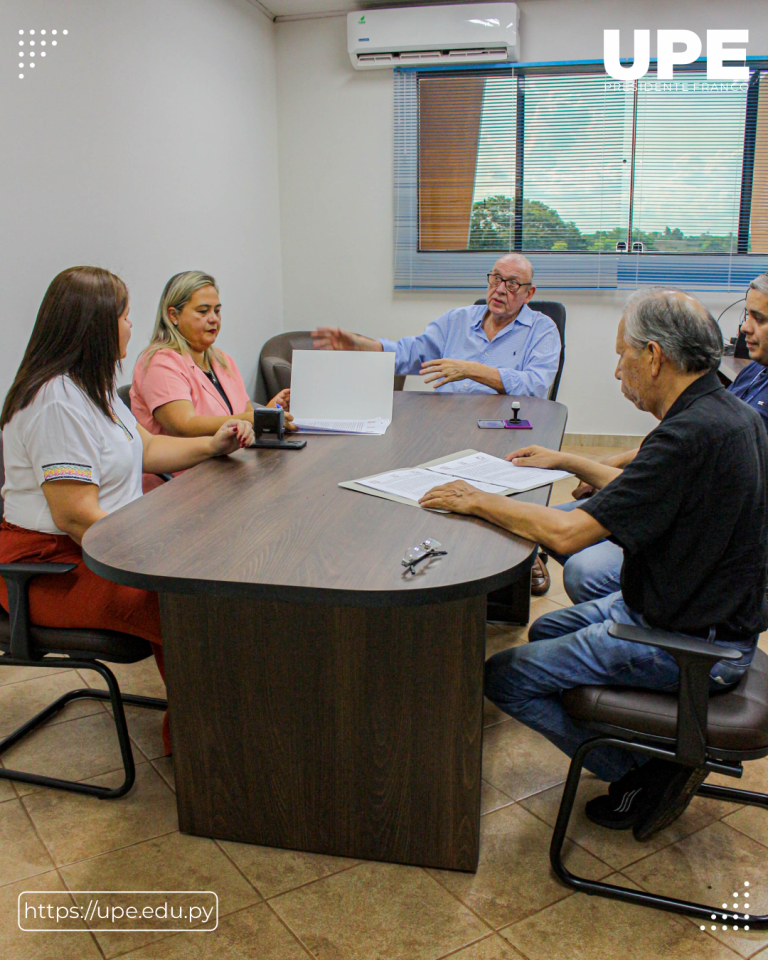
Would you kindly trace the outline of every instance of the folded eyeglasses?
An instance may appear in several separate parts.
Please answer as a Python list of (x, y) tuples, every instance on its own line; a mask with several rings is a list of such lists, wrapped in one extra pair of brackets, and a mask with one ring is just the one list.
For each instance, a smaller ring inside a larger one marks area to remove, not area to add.
[(442, 545), (439, 541), (432, 539), (426, 539), (419, 544), (406, 550), (403, 558), (401, 562), (402, 566), (406, 568), (406, 575), (409, 571), (414, 576), (416, 566), (422, 562), (431, 558), (443, 556), (447, 555), (447, 551), (442, 549)]

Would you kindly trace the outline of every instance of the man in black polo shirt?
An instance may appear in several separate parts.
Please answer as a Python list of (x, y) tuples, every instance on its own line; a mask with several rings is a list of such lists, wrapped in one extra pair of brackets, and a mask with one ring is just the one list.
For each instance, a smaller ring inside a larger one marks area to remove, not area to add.
[[(461, 481), (432, 489), (421, 501), (423, 506), (479, 516), (561, 554), (571, 554), (608, 537), (625, 551), (620, 592), (540, 617), (529, 629), (529, 644), (499, 653), (487, 661), (485, 693), (499, 708), (540, 732), (570, 756), (590, 734), (574, 724), (561, 703), (562, 690), (585, 684), (633, 686), (674, 691), (680, 675), (674, 659), (662, 650), (613, 638), (607, 632), (612, 620), (702, 637), (743, 652), (739, 662), (717, 662), (710, 675), (713, 690), (736, 684), (752, 660), (758, 634), (768, 626), (765, 590), (768, 573), (768, 440), (759, 415), (723, 388), (716, 375), (723, 341), (715, 320), (698, 300), (677, 290), (638, 290), (629, 300), (617, 332), (617, 375), (626, 398), (662, 421), (646, 438), (634, 459), (623, 469), (532, 446), (509, 456), (518, 464), (568, 469), (598, 491), (569, 513), (484, 493)], [(678, 817), (706, 775), (706, 770), (637, 757), (611, 747), (592, 751), (585, 765), (611, 784), (608, 795), (587, 803), (589, 819), (613, 829), (633, 828), (636, 838), (645, 839)]]

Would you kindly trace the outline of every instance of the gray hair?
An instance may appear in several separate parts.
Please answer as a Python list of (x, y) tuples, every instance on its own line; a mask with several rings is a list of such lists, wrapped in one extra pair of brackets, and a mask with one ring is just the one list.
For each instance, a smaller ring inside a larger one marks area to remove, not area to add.
[[(149, 345), (142, 353), (143, 361), (148, 365), (153, 355), (160, 349), (167, 348), (183, 355), (189, 354), (187, 342), (172, 321), (169, 312), (170, 308), (180, 311), (190, 300), (196, 291), (207, 286), (213, 286), (218, 293), (218, 286), (213, 276), (201, 271), (185, 271), (170, 278), (163, 291), (158, 307), (155, 324)], [(209, 365), (214, 358), (221, 366), (228, 368), (223, 353), (210, 346), (203, 354)]]
[(711, 314), (699, 300), (677, 289), (653, 287), (636, 291), (628, 298), (624, 313), (625, 328), (624, 337), (626, 342), (637, 349), (642, 349), (651, 341), (656, 342), (666, 357), (685, 374), (717, 369), (722, 356), (723, 340), (719, 326)]
[(749, 285), (749, 289), (754, 289), (764, 294), (768, 295), (768, 273), (763, 273), (751, 281)]

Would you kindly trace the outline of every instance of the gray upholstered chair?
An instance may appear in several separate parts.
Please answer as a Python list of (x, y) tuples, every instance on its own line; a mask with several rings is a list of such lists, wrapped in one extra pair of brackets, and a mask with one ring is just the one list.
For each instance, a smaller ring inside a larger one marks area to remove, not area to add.
[[(595, 733), (574, 753), (551, 843), (550, 860), (556, 874), (564, 884), (586, 893), (693, 916), (708, 924), (715, 918), (720, 925), (768, 929), (768, 916), (733, 916), (740, 912), (576, 876), (564, 866), (561, 855), (585, 757), (597, 747), (609, 746), (690, 766), (705, 765), (711, 773), (741, 778), (743, 762), (768, 756), (768, 656), (757, 648), (752, 664), (736, 687), (710, 695), (709, 676), (713, 664), (720, 659), (738, 659), (740, 652), (699, 639), (615, 622), (608, 630), (613, 637), (661, 648), (675, 658), (681, 671), (678, 693), (610, 686), (582, 686), (564, 692), (563, 705), (576, 724)], [(768, 795), (704, 782), (698, 789), (699, 796), (768, 808)], [(721, 887), (723, 900), (732, 886)], [(718, 874), (713, 862), (713, 881)]]
[[(290, 387), (293, 349), (308, 350), (314, 349), (310, 331), (293, 331), (275, 336), (266, 341), (260, 353), (259, 368), (257, 383), (256, 398), (258, 402), (265, 403), (283, 389)], [(405, 379), (403, 376), (395, 376), (394, 390), (402, 390)]]
[[(532, 310), (540, 312), (551, 318), (556, 325), (560, 336), (561, 346), (558, 368), (553, 382), (550, 388), (547, 399), (556, 400), (564, 364), (565, 352), (565, 337), (566, 311), (563, 303), (552, 301), (531, 301), (528, 305)], [(485, 304), (487, 302), (484, 297), (475, 301), (475, 305)]]

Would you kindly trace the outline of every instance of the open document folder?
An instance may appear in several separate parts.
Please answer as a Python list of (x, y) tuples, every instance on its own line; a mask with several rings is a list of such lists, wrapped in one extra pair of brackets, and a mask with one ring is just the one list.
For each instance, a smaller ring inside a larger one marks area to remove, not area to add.
[(291, 390), (291, 412), (300, 433), (330, 434), (383, 435), (392, 420), (395, 353), (295, 350), (292, 359)]
[(426, 492), (434, 487), (461, 479), (486, 492), (508, 495), (547, 485), (571, 476), (567, 471), (516, 466), (508, 461), (472, 450), (467, 450), (411, 468), (398, 469), (359, 480), (339, 483), (342, 487), (408, 504), (415, 505)]

